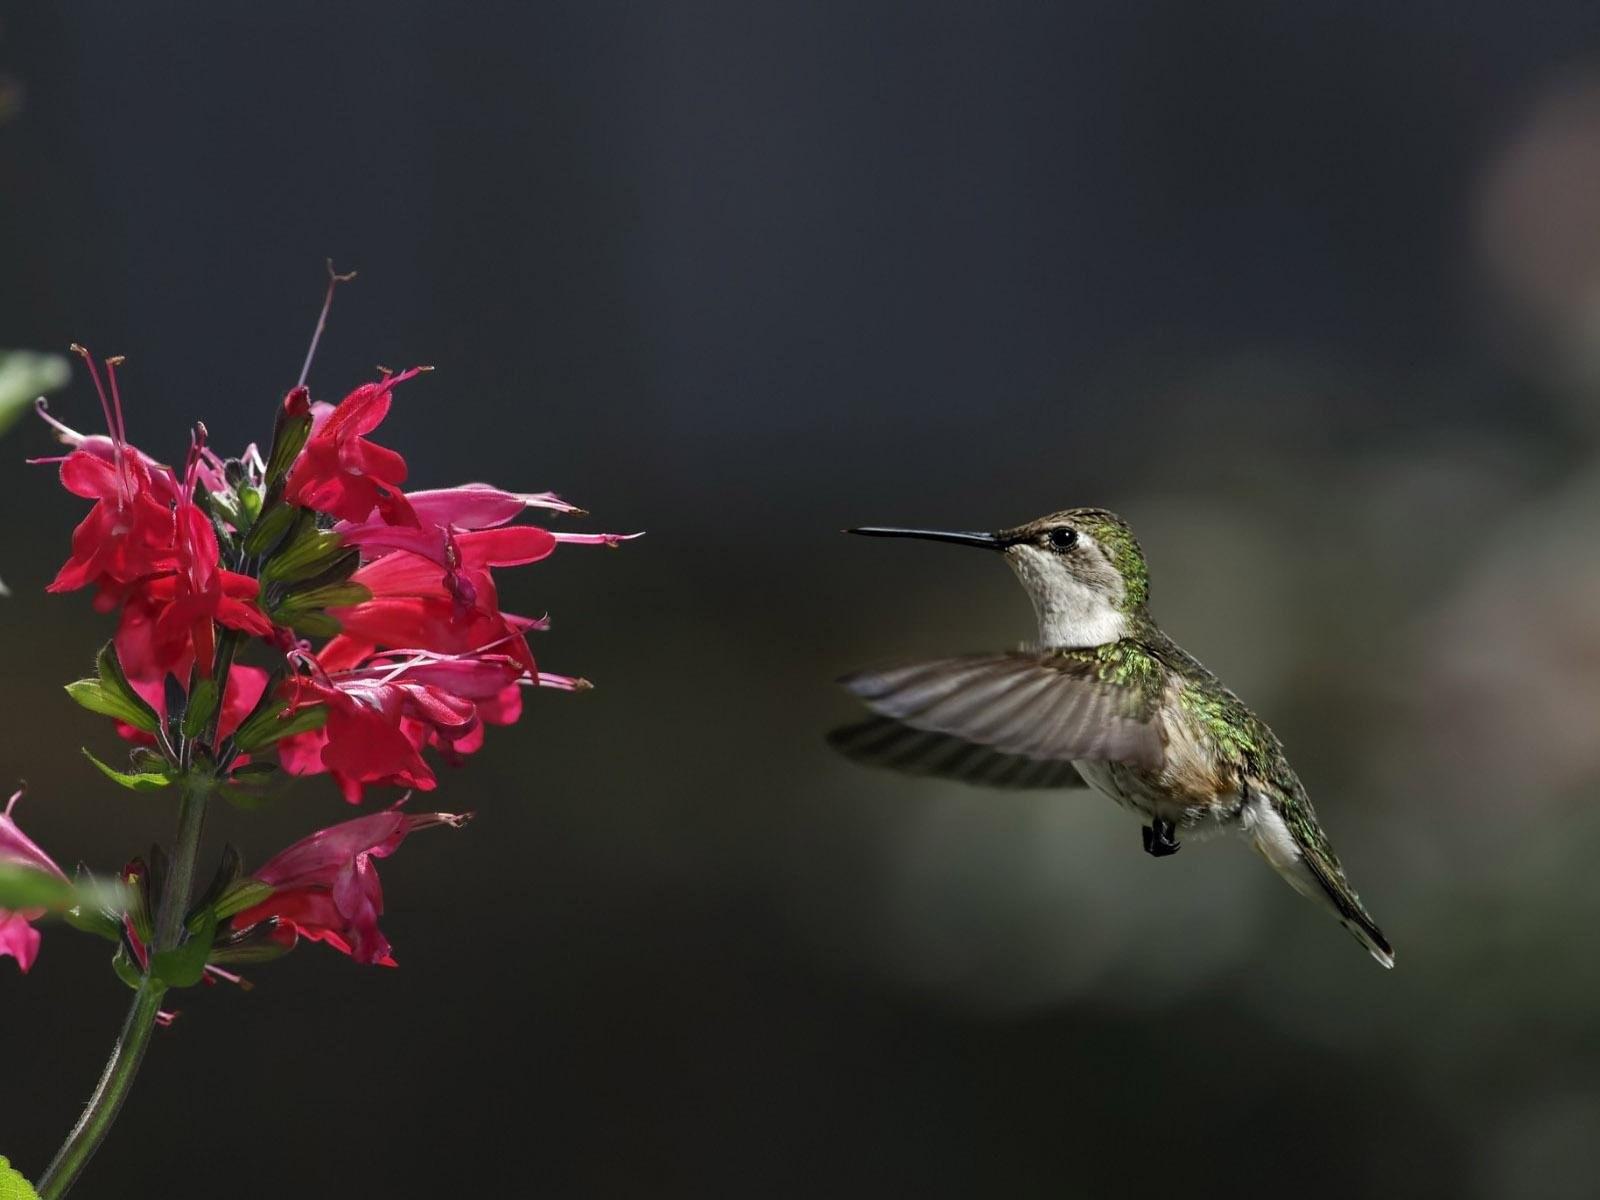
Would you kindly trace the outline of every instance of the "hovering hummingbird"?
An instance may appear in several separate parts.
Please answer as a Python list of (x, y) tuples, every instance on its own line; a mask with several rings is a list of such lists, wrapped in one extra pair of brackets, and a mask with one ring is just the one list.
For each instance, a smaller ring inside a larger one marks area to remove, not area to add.
[(846, 531), (869, 536), (925, 539), (983, 548), (1002, 553), (1032, 599), (1039, 623), (1038, 648), (937, 659), (848, 675), (840, 682), (880, 716), (833, 733), (829, 740), (849, 757), (910, 772), (1002, 787), (1045, 788), (1091, 785), (1144, 819), (1143, 847), (1157, 858), (1178, 852), (1181, 835), (1198, 837), (1221, 830), (1239, 831), (1296, 890), (1327, 907), (1385, 968), (1394, 966), (1393, 949), (1349, 885), (1305, 791), (1274, 733), (1206, 668), (1163, 633), (1148, 614), (1148, 572), (1142, 550), (1125, 521), (1104, 509), (1067, 509), (997, 533), (866, 527)]

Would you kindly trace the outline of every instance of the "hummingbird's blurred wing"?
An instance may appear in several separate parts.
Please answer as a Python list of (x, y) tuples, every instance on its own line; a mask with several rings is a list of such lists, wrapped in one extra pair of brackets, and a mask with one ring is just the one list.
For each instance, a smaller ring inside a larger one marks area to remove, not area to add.
[(826, 740), (839, 752), (859, 763), (890, 768), (907, 774), (943, 778), (976, 785), (1008, 789), (1056, 789), (1088, 786), (1068, 761), (1012, 755), (948, 734), (920, 730), (894, 718), (880, 716), (832, 731)]
[(855, 673), (840, 682), (879, 714), (919, 730), (950, 735), (1007, 754), (1036, 760), (1121, 762), (1151, 770), (1160, 769), (1165, 757), (1164, 735), (1155, 718), (1155, 698), (1134, 687), (1115, 684), (1100, 678), (1092, 661), (1050, 650), (955, 657)]

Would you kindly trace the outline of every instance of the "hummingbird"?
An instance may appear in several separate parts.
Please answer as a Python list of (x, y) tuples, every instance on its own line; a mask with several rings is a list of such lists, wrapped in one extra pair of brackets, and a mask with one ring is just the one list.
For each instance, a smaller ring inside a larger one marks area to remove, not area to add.
[(947, 657), (852, 673), (839, 681), (878, 716), (830, 734), (830, 743), (851, 758), (912, 773), (1009, 788), (1092, 787), (1141, 817), (1143, 850), (1159, 858), (1177, 853), (1184, 839), (1222, 832), (1241, 833), (1294, 889), (1326, 908), (1385, 968), (1394, 966), (1393, 949), (1351, 887), (1277, 736), (1230, 689), (1160, 629), (1148, 610), (1149, 576), (1143, 551), (1125, 520), (1104, 509), (1074, 507), (995, 533), (862, 526), (847, 533), (876, 537), (921, 539), (981, 548), (1002, 554), (1032, 600), (1038, 623), (1038, 644), (1014, 651)]

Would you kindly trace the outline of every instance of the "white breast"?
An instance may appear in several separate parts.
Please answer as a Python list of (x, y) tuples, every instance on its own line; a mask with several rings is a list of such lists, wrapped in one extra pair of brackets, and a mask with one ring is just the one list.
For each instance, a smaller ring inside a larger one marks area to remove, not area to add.
[(1058, 557), (1031, 546), (1015, 546), (1006, 554), (1007, 560), (1030, 596), (1038, 619), (1041, 645), (1050, 647), (1073, 648), (1093, 647), (1116, 641), (1126, 633), (1126, 617), (1107, 596), (1078, 579)]

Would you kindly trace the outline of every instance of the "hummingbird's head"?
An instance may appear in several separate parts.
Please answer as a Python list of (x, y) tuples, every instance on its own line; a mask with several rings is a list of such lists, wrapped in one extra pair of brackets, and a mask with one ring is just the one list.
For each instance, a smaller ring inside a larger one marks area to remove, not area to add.
[(1102, 509), (1078, 508), (1054, 513), (1019, 526), (991, 533), (865, 527), (848, 531), (873, 536), (909, 537), (982, 547), (1002, 553), (1030, 596), (1039, 619), (1041, 643), (1052, 647), (1089, 647), (1118, 640), (1129, 631), (1130, 618), (1143, 613), (1148, 597), (1148, 576), (1143, 554), (1128, 525), (1117, 515)]

